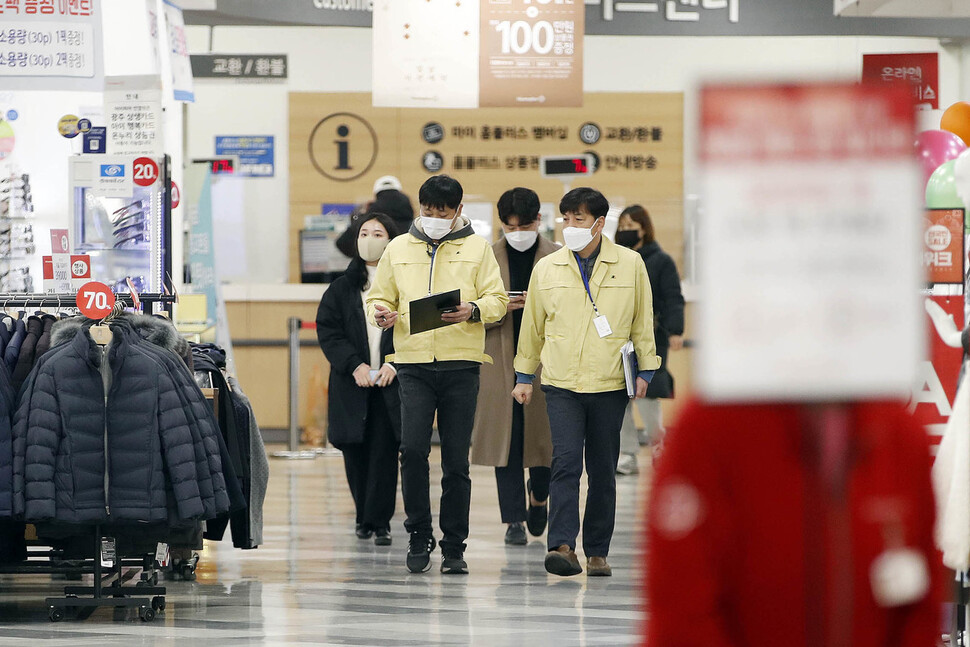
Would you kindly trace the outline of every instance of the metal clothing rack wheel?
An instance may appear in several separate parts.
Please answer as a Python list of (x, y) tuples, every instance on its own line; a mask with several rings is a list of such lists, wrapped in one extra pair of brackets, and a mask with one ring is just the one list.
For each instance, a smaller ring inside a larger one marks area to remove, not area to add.
[[(49, 609), (49, 619), (53, 622), (58, 622), (64, 619), (68, 613), (74, 613), (79, 620), (88, 617), (95, 609), (104, 607), (137, 609), (142, 621), (149, 622), (155, 619), (157, 612), (164, 610), (166, 606), (165, 598), (166, 588), (152, 585), (143, 580), (134, 586), (125, 586), (123, 568), (125, 560), (116, 557), (112, 570), (105, 577), (101, 561), (102, 541), (105, 537), (100, 525), (96, 525), (94, 532), (93, 586), (65, 586), (63, 598), (47, 598), (46, 603)], [(105, 587), (106, 580), (112, 584)]]

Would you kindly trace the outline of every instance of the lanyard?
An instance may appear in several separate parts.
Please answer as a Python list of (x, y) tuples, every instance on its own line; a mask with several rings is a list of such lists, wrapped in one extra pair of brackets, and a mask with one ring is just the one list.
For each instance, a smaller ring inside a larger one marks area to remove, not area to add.
[(584, 285), (586, 291), (594, 310), (594, 313), (599, 317), (599, 313), (595, 301), (592, 296), (589, 284), (589, 280), (584, 269), (584, 265), (578, 253), (573, 252), (577, 261), (579, 269)]

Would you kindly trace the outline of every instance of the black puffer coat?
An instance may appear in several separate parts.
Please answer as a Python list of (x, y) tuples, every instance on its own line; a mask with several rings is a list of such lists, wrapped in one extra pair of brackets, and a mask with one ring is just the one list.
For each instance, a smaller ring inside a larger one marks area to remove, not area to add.
[(16, 365), (12, 368), (11, 377), (15, 391), (18, 391), (33, 367), (36, 357), (36, 349), (44, 328), (44, 324), (40, 317), (32, 315), (27, 318), (25, 335), (21, 344)]
[(13, 515), (12, 489), (13, 475), (12, 421), (15, 399), (15, 393), (12, 387), (9, 374), (4, 363), (0, 361), (0, 519), (8, 518)]
[[(358, 259), (351, 262), (345, 274), (333, 281), (321, 298), (316, 317), (318, 342), (330, 365), (328, 412), (328, 440), (337, 448), (364, 442), (369, 398), (380, 398), (386, 407), (395, 437), (399, 440), (401, 436), (400, 396), (397, 378), (387, 387), (360, 388), (356, 383), (352, 373), (361, 363), (368, 364), (370, 359), (367, 325), (361, 298), (361, 287), (366, 279), (366, 270)], [(392, 329), (386, 329), (381, 333), (380, 358), (382, 365), (387, 356), (394, 353)]]
[[(128, 326), (115, 323), (111, 345), (103, 350), (90, 337), (88, 320), (69, 320), (54, 326), (51, 351), (43, 356), (23, 386), (14, 425), (14, 508), (29, 521), (53, 520), (73, 523), (123, 521), (176, 523), (203, 518), (220, 508), (217, 479), (219, 457), (211, 455), (197, 422), (185, 411), (180, 394), (189, 386), (197, 388), (186, 372), (180, 376), (163, 369), (146, 342)], [(207, 497), (200, 486), (196, 445), (202, 441), (208, 480), (213, 483), (213, 494)], [(225, 506), (224, 483), (220, 499)], [(105, 380), (109, 386), (105, 401)]]
[(643, 246), (639, 251), (645, 263), (652, 290), (654, 319), (654, 332), (657, 354), (662, 360), (662, 366), (655, 374), (649, 385), (646, 398), (671, 398), (674, 394), (674, 377), (667, 371), (667, 357), (669, 349), (669, 336), (684, 335), (684, 299), (676, 266), (672, 258), (654, 241)]
[(26, 322), (22, 319), (16, 319), (13, 323), (12, 333), (4, 349), (4, 360), (8, 369), (13, 371), (19, 358), (20, 349), (26, 336)]

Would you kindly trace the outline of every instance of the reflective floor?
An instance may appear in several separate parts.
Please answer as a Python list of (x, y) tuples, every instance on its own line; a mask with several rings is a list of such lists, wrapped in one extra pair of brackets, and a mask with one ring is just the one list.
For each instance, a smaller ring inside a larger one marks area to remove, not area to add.
[(44, 597), (60, 595), (64, 583), (44, 576), (0, 576), (0, 645), (29, 645), (36, 640), (51, 646), (113, 645), (192, 646), (313, 644), (318, 645), (418, 646), (441, 645), (619, 646), (635, 644), (639, 620), (637, 555), (642, 502), (649, 483), (649, 454), (646, 449), (640, 457), (641, 475), (618, 477), (617, 521), (610, 561), (614, 568), (613, 578), (563, 578), (547, 575), (543, 568), (544, 540), (534, 538), (526, 547), (505, 547), (492, 468), (473, 467), (471, 532), (466, 553), (470, 576), (442, 576), (437, 569), (440, 553), (434, 552), (431, 572), (411, 575), (403, 566), (407, 544), (400, 501), (393, 525), (394, 545), (383, 548), (355, 537), (353, 508), (339, 456), (324, 456), (312, 461), (274, 460), (265, 513), (265, 545), (255, 551), (237, 551), (230, 544), (208, 543), (198, 568), (197, 582), (168, 582), (167, 608), (153, 623), (144, 623), (132, 612), (99, 609), (89, 619), (50, 623)]

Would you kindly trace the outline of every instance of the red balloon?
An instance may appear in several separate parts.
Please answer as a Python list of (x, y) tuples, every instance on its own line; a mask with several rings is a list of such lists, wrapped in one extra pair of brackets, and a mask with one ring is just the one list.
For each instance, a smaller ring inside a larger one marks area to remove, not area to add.
[(915, 144), (915, 149), (923, 170), (924, 180), (924, 186), (936, 169), (944, 163), (958, 157), (963, 151), (967, 150), (967, 146), (959, 136), (951, 132), (940, 130), (927, 130), (919, 134)]

